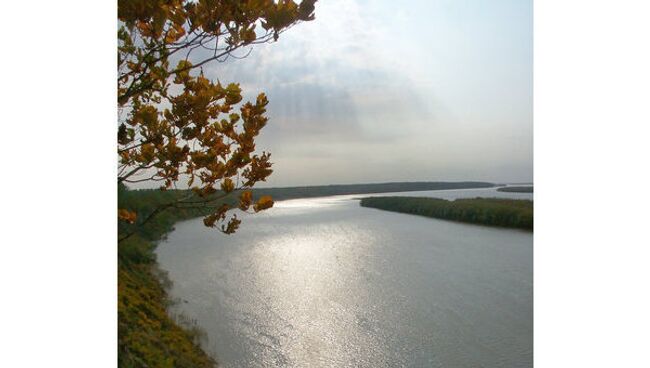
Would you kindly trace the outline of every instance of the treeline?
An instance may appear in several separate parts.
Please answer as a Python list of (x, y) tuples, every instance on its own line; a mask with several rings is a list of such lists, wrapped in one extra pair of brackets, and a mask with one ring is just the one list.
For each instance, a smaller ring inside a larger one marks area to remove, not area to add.
[(487, 198), (459, 199), (452, 201), (442, 199), (421, 197), (368, 197), (361, 200), (361, 206), (391, 211), (462, 222), (486, 225), (533, 230), (533, 202), (529, 200)]
[(533, 193), (533, 186), (507, 186), (505, 187), (501, 187), (497, 188), (497, 191), (504, 192), (525, 193)]

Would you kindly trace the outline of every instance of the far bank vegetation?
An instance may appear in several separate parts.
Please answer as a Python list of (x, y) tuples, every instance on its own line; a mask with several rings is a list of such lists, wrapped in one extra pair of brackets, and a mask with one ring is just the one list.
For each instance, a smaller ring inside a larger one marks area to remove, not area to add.
[(506, 186), (508, 187), (503, 187), (497, 188), (497, 191), (503, 192), (522, 193), (533, 193), (533, 186)]
[(421, 197), (369, 197), (361, 199), (361, 206), (397, 212), (455, 221), (493, 226), (533, 230), (533, 202), (528, 200), (486, 198), (460, 199), (450, 201), (442, 199)]

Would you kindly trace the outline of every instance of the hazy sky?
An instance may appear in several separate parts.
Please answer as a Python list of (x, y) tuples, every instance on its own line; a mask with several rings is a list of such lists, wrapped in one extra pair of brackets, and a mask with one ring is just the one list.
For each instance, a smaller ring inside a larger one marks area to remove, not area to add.
[(255, 47), (248, 58), (223, 64), (215, 63), (204, 69), (207, 76), (226, 82), (240, 82), (248, 99), (263, 91), (269, 96), (269, 124), (264, 128), (258, 141), (258, 149), (271, 151), (275, 170), (267, 183), (274, 186), (395, 181), (446, 180), (483, 180), (497, 182), (532, 181), (532, 2), (527, 0), (500, 1), (468, 0), (379, 1), (375, 0), (320, 0), (316, 7), (316, 20), (298, 25), (283, 34), (277, 43)]

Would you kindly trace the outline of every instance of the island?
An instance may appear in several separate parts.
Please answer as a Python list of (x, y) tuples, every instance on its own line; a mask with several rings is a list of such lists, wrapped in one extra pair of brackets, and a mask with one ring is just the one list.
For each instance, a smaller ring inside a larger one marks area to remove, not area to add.
[(393, 196), (389, 197), (371, 197), (361, 198), (360, 206), (441, 219), (483, 225), (523, 229), (533, 231), (533, 202), (529, 200), (493, 198), (479, 198), (448, 200), (424, 197), (404, 197)]
[(497, 188), (497, 191), (503, 192), (524, 193), (533, 193), (533, 186), (504, 186), (506, 187), (501, 187)]

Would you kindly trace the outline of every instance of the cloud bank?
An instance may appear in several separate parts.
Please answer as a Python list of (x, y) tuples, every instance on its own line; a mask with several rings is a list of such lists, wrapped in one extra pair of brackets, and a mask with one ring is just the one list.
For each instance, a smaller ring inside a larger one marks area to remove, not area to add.
[(532, 181), (532, 4), (526, 1), (418, 1), (408, 2), (330, 0), (317, 2), (316, 21), (297, 25), (282, 35), (277, 43), (257, 46), (247, 58), (209, 66), (204, 71), (207, 76), (226, 82), (239, 81), (249, 99), (264, 91), (270, 99), (268, 114), (271, 120), (260, 136), (258, 148), (272, 152), (275, 171), (268, 184), (276, 186), (387, 181), (444, 180)]

